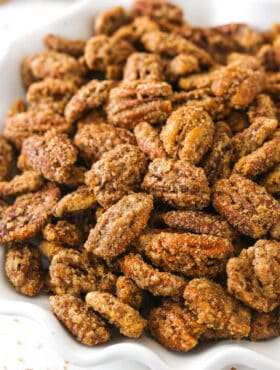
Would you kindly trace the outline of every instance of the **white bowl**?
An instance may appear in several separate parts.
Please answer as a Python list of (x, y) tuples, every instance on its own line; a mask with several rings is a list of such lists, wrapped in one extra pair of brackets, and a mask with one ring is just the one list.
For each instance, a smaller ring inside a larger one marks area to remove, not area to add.
[[(4, 248), (0, 248), (0, 255), (1, 264), (0, 307), (0, 314), (22, 315), (38, 321), (49, 336), (51, 344), (69, 361), (80, 366), (88, 366), (111, 362), (115, 360), (124, 358), (142, 363), (154, 370), (188, 369), (211, 370), (218, 370), (226, 366), (241, 365), (260, 370), (280, 370), (280, 338), (256, 343), (248, 341), (222, 341), (205, 345), (200, 345), (190, 353), (180, 354), (166, 349), (145, 335), (140, 339), (136, 341), (123, 338), (111, 342), (107, 344), (89, 348), (76, 342), (60, 324), (50, 312), (48, 308), (48, 300), (46, 296), (31, 298), (25, 297), (16, 293), (5, 277), (3, 265), (4, 261)], [(1, 123), (10, 104), (16, 97), (25, 96), (21, 85), (19, 65), (24, 56), (42, 49), (41, 38), (45, 33), (51, 32), (70, 37), (87, 37), (91, 35), (93, 15), (105, 9), (120, 3), (127, 7), (131, 1), (127, 0), (105, 0), (101, 1), (83, 0), (68, 8), (64, 15), (46, 25), (27, 34), (12, 43), (0, 61), (0, 84), (1, 88), (0, 109), (0, 121)], [(259, 0), (243, 0), (241, 9), (239, 0), (229, 2), (222, 0), (189, 0), (187, 1), (175, 1), (184, 8), (187, 19), (196, 24), (213, 24), (239, 20), (248, 22), (263, 28), (276, 21), (280, 13), (280, 2), (276, 0), (263, 1)], [(265, 14), (265, 19), (261, 17)]]

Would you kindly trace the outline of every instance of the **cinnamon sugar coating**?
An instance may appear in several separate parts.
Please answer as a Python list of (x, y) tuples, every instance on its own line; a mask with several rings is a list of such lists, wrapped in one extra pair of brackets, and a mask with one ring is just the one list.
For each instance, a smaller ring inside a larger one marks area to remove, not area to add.
[(126, 81), (143, 80), (164, 81), (163, 66), (162, 62), (160, 58), (157, 54), (153, 54), (141, 52), (137, 52), (139, 53), (134, 53), (129, 56), (127, 60), (126, 64), (124, 68), (124, 74), (123, 79)]
[(67, 221), (60, 220), (55, 224), (50, 223), (45, 226), (42, 231), (43, 238), (48, 241), (54, 243), (65, 244), (71, 247), (79, 247), (82, 243), (82, 234), (80, 229), (76, 225), (71, 223)]
[(249, 338), (254, 341), (268, 339), (276, 337), (280, 335), (279, 309), (278, 311), (277, 309), (269, 313), (255, 312), (252, 314), (251, 327)]
[(39, 190), (44, 184), (44, 180), (42, 176), (34, 171), (26, 171), (21, 174), (15, 176), (9, 181), (0, 181), (0, 196), (4, 197), (21, 195), (22, 194)]
[(48, 49), (63, 53), (68, 54), (74, 57), (78, 57), (83, 55), (86, 42), (85, 40), (77, 39), (70, 39), (62, 37), (61, 36), (49, 33), (43, 37), (43, 42), (44, 44)]
[(129, 22), (129, 17), (127, 13), (124, 8), (120, 6), (117, 6), (105, 11), (98, 14), (94, 21), (94, 28), (95, 34), (104, 34), (109, 36), (112, 35), (117, 29)]
[(125, 276), (119, 276), (116, 283), (116, 294), (119, 299), (125, 303), (136, 309), (138, 309), (142, 306), (144, 298), (144, 292), (129, 278)]
[(134, 129), (134, 133), (138, 147), (152, 160), (158, 158), (162, 158), (166, 157), (166, 153), (162, 142), (157, 131), (153, 126), (148, 123), (143, 121), (137, 124)]
[(8, 179), (12, 170), (15, 159), (14, 158), (14, 151), (12, 146), (6, 138), (2, 135), (0, 135), (0, 179), (1, 181), (6, 180)]

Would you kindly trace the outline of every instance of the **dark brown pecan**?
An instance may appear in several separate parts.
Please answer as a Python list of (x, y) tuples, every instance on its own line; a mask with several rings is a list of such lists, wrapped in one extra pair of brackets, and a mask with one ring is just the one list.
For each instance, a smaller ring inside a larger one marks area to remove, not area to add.
[(194, 56), (186, 54), (179, 54), (171, 60), (169, 62), (167, 66), (166, 73), (168, 79), (173, 82), (178, 80), (181, 77), (194, 72), (198, 72), (199, 70), (199, 64), (198, 60)]
[(251, 326), (251, 330), (249, 336), (250, 339), (254, 341), (268, 339), (279, 336), (280, 334), (279, 309), (278, 311), (277, 309), (269, 313), (255, 312), (252, 315)]

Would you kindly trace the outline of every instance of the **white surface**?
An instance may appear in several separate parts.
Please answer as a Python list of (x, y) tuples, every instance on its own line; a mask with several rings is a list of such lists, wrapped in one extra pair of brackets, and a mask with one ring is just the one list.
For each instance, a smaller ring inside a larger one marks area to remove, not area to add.
[[(246, 365), (259, 370), (279, 370), (280, 358), (279, 339), (259, 343), (228, 341), (199, 347), (187, 354), (177, 354), (167, 350), (149, 338), (145, 336), (138, 341), (124, 339), (105, 345), (89, 348), (76, 343), (51, 314), (47, 308), (47, 301), (46, 297), (29, 298), (18, 295), (4, 277), (3, 268), (1, 268), (0, 303), (0, 313), (22, 315), (31, 318), (40, 323), (40, 326), (23, 319), (19, 322), (9, 318), (0, 320), (0, 330), (5, 330), (9, 335), (0, 332), (0, 368), (5, 366), (9, 370), (25, 369), (44, 370), (64, 369), (64, 359), (81, 366), (75, 367), (67, 366), (68, 370), (75, 370), (84, 365), (105, 365), (96, 369), (108, 370), (112, 367), (103, 362), (113, 362), (113, 368), (125, 370), (125, 365), (118, 366), (115, 360), (132, 359), (142, 362), (154, 370), (180, 369), (219, 370), (224, 367), (228, 369), (236, 363)], [(0, 122), (10, 103), (14, 98), (23, 94), (19, 76), (19, 63), (23, 56), (38, 50), (41, 46), (40, 39), (45, 32), (55, 32), (72, 37), (84, 37), (90, 34), (93, 14), (104, 7), (109, 7), (122, 1), (105, 0), (101, 1), (86, 0), (75, 5), (76, 9), (72, 11), (70, 7), (66, 8), (62, 18), (24, 36), (12, 43), (0, 62), (0, 83), (1, 87), (0, 108)], [(224, 14), (213, 12), (217, 0), (188, 0), (188, 3), (182, 0), (177, 2), (182, 4), (186, 9), (187, 18), (197, 24), (202, 23), (205, 16), (210, 23), (221, 22), (225, 19), (228, 21), (230, 5), (224, 10)], [(239, 20), (241, 14), (244, 20), (260, 21), (260, 11), (253, 11), (251, 5), (232, 12), (232, 20)], [(32, 9), (32, 16), (28, 22), (25, 16), (17, 16), (31, 29), (31, 18), (36, 20), (37, 25), (45, 22), (49, 16), (45, 10), (45, 4), (50, 2), (44, 2), (44, 19), (38, 19)], [(269, 0), (278, 5), (278, 12), (273, 14), (265, 12), (266, 16), (264, 22), (279, 15), (280, 3), (273, 0)], [(24, 30), (13, 23), (13, 36), (19, 32), (23, 35)], [(268, 2), (262, 1), (262, 11), (269, 9)], [(3, 20), (1, 16), (4, 6), (0, 10), (0, 34)], [(128, 368), (134, 370), (138, 369), (137, 365), (127, 364)], [(57, 1), (54, 6), (58, 9), (63, 2)], [(0, 249), (0, 258), (3, 264), (3, 249)], [(235, 4), (240, 5), (240, 0), (235, 0)], [(244, 0), (246, 4), (255, 0)], [(58, 356), (55, 351), (59, 351), (62, 357)], [(257, 23), (261, 27), (267, 24)], [(16, 339), (18, 335), (22, 335), (21, 339)], [(121, 2), (129, 4), (129, 0)], [(46, 9), (50, 9), (50, 5), (46, 5)], [(25, 344), (17, 344), (18, 340)], [(246, 15), (242, 9), (247, 9)], [(235, 365), (240, 370), (242, 366)], [(16, 360), (22, 358), (24, 362)], [(18, 3), (14, 0), (14, 6)]]

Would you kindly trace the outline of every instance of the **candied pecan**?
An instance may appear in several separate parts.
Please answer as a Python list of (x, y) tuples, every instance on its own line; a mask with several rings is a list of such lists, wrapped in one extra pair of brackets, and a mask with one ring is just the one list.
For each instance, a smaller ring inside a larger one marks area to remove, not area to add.
[(250, 60), (248, 56), (248, 59), (240, 60), (236, 60), (230, 63), (226, 66), (216, 71), (215, 78), (212, 84), (211, 88), (214, 94), (219, 97), (222, 97), (230, 103), (236, 109), (242, 108), (248, 106), (255, 98), (259, 92), (263, 89), (265, 81), (265, 76), (256, 59), (252, 57)]
[(6, 180), (10, 177), (12, 170), (14, 162), (14, 151), (12, 146), (8, 141), (3, 135), (0, 135), (0, 181)]
[(269, 118), (261, 116), (262, 117), (255, 118), (251, 125), (248, 128), (237, 134), (233, 137), (232, 142), (234, 150), (234, 156), (236, 160), (246, 155), (251, 153), (260, 147), (261, 147), (265, 140), (277, 129), (278, 123), (277, 119), (273, 118)]
[(199, 324), (206, 325), (209, 329), (213, 329), (218, 331), (222, 330), (229, 337), (239, 339), (248, 336), (250, 329), (251, 314), (249, 309), (245, 307), (234, 298), (230, 296), (222, 286), (206, 278), (192, 279), (187, 285), (184, 292), (185, 304), (195, 316)]
[(35, 112), (47, 110), (58, 114), (63, 115), (64, 111), (66, 105), (70, 99), (75, 93), (77, 89), (75, 83), (71, 80), (64, 80), (52, 78), (47, 78), (42, 81), (36, 82), (31, 85), (28, 89), (27, 96), (27, 100), (30, 106), (29, 107), (30, 110), (34, 110)]
[(27, 138), (34, 135), (43, 135), (47, 131), (52, 129), (58, 132), (70, 133), (72, 130), (72, 125), (59, 115), (49, 110), (36, 112), (37, 111), (31, 111), (20, 113), (11, 117), (8, 117), (5, 123), (4, 136), (8, 138), (16, 147), (18, 149), (20, 149), (23, 141)]
[(212, 120), (206, 111), (201, 108), (194, 105), (186, 105), (188, 106), (183, 106), (172, 112), (165, 125), (164, 125), (160, 134), (160, 138), (162, 141), (165, 149), (168, 154), (174, 158), (178, 158), (182, 160), (187, 161), (193, 164), (197, 164), (210, 147), (212, 143), (214, 132), (214, 125)]
[(112, 259), (125, 251), (133, 239), (137, 238), (146, 226), (153, 207), (153, 204), (151, 196), (139, 193), (141, 194), (132, 194), (124, 197), (100, 216), (95, 227), (91, 231), (85, 245), (86, 250), (92, 252), (96, 255), (105, 259)]
[(233, 151), (233, 148), (231, 136), (231, 130), (229, 126), (224, 122), (216, 122), (215, 131), (212, 145), (206, 156), (203, 161), (202, 166), (209, 182), (211, 184), (215, 183), (216, 180), (223, 178), (229, 178), (231, 171), (231, 163)]
[(198, 340), (205, 329), (204, 326), (197, 323), (193, 315), (184, 307), (176, 303), (168, 302), (156, 308), (154, 308), (149, 312), (148, 319), (148, 328), (153, 338), (163, 345), (174, 350), (185, 352), (189, 351), (198, 344)]
[(278, 70), (278, 66), (276, 61), (275, 58), (275, 54), (273, 46), (270, 44), (263, 44), (259, 49), (256, 54), (256, 57), (261, 65), (265, 68), (266, 71), (271, 71), (275, 72)]
[(43, 284), (42, 274), (40, 260), (40, 254), (36, 248), (28, 245), (13, 245), (9, 247), (6, 255), (5, 266), (5, 271), (8, 278), (18, 292), (25, 295), (29, 296), (33, 296), (38, 295)]
[(271, 119), (275, 119), (276, 117), (276, 108), (272, 100), (269, 95), (263, 94), (259, 94), (256, 98), (254, 102), (250, 105), (248, 112), (248, 114), (251, 124), (253, 123), (256, 118), (263, 117)]
[(86, 43), (86, 41), (79, 39), (76, 40), (72, 39), (65, 38), (54, 34), (48, 33), (50, 34), (46, 34), (43, 38), (43, 42), (44, 44), (48, 49), (63, 53), (68, 54), (74, 57), (78, 57), (83, 55)]
[(280, 334), (280, 329), (279, 312), (280, 311), (276, 310), (268, 313), (255, 312), (252, 314), (251, 327), (249, 338), (254, 341), (267, 339), (279, 336)]
[(254, 178), (268, 171), (280, 162), (280, 136), (266, 142), (260, 147), (251, 153), (245, 156), (241, 157), (234, 167), (233, 172), (250, 178)]
[(163, 144), (160, 139), (157, 130), (147, 122), (139, 122), (134, 129), (134, 133), (137, 143), (138, 147), (152, 160), (156, 158), (162, 158), (166, 157), (166, 153), (164, 149)]
[(198, 235), (177, 231), (151, 229), (141, 235), (135, 243), (136, 247), (138, 251), (145, 254), (153, 264), (166, 271), (181, 273), (188, 276), (214, 276), (225, 270), (226, 262), (233, 254), (234, 249), (231, 243), (228, 239), (210, 235)]
[(276, 193), (280, 193), (280, 163), (279, 163), (268, 173), (263, 177), (260, 184), (266, 188), (268, 192), (273, 194)]
[(168, 227), (172, 228), (185, 230), (191, 233), (211, 235), (232, 240), (236, 237), (236, 233), (233, 229), (228, 222), (218, 215), (213, 215), (199, 211), (168, 211), (168, 212), (160, 214), (160, 217)]
[(134, 190), (137, 190), (139, 185), (146, 170), (147, 164), (145, 156), (138, 147), (128, 144), (122, 144), (117, 146), (113, 149), (103, 154), (103, 156), (96, 162), (92, 166), (91, 170), (87, 172), (85, 181), (88, 186), (93, 189), (96, 196), (96, 200), (102, 207), (107, 208), (118, 201), (125, 195), (130, 193)]
[(189, 91), (189, 90), (210, 88), (211, 85), (215, 78), (215, 73), (207, 72), (200, 72), (202, 73), (192, 74), (189, 76), (180, 78), (179, 82), (179, 86), (181, 89)]
[(107, 293), (103, 293), (98, 291), (87, 293), (86, 298), (86, 303), (107, 320), (112, 324), (119, 328), (121, 334), (131, 338), (136, 338), (140, 337), (147, 324), (146, 320), (141, 317), (138, 311), (133, 308), (127, 304), (123, 302), (111, 294)]
[(108, 341), (110, 338), (110, 332), (104, 321), (91, 310), (81, 299), (68, 294), (61, 295), (56, 295), (49, 297), (49, 303), (51, 311), (53, 312), (58, 319), (74, 336), (78, 341), (88, 346), (91, 346)]
[(150, 265), (145, 262), (144, 261), (140, 254), (134, 254), (130, 253), (124, 257), (121, 261), (121, 269), (124, 275), (132, 279), (140, 289), (147, 290), (151, 293), (156, 296), (180, 296), (183, 292), (186, 285), (186, 280), (183, 278), (175, 275), (168, 272), (162, 272)]
[(113, 86), (114, 82), (109, 80), (102, 81), (96, 80), (91, 80), (90, 82), (83, 86), (78, 91), (71, 99), (66, 106), (65, 111), (65, 116), (68, 122), (72, 122), (76, 121), (84, 115), (91, 109), (96, 108), (105, 103), (108, 98), (110, 90)]
[(249, 121), (247, 115), (244, 111), (234, 110), (232, 110), (228, 116), (227, 119), (227, 123), (230, 127), (233, 133), (237, 133), (242, 131), (248, 127), (249, 125)]
[(0, 181), (0, 196), (4, 197), (11, 196), (16, 196), (22, 194), (39, 190), (44, 184), (44, 180), (41, 175), (33, 171), (26, 171), (21, 174), (15, 176), (9, 181)]
[(8, 208), (9, 204), (5, 201), (1, 199), (0, 200), (0, 217), (1, 219), (3, 215), (5, 210)]
[(114, 148), (118, 145), (123, 144), (135, 144), (135, 139), (132, 133), (128, 130), (123, 128), (115, 127), (105, 123), (91, 123), (89, 124), (79, 124), (78, 129), (74, 138), (74, 142), (75, 146), (79, 149), (79, 153), (82, 158), (87, 162), (85, 163), (91, 164), (100, 159), (103, 153), (107, 152)]
[(55, 132), (56, 131), (47, 131), (43, 137), (34, 136), (26, 139), (23, 144), (21, 154), (27, 166), (42, 174), (46, 179), (60, 183), (64, 183), (69, 178), (70, 172), (77, 158), (77, 150), (72, 144), (67, 135)]
[(272, 225), (279, 219), (280, 211), (279, 203), (271, 196), (267, 192), (265, 188), (258, 185), (252, 181), (239, 175), (233, 175), (228, 179), (223, 179), (216, 182), (213, 189), (213, 205), (215, 209), (243, 234), (250, 236), (254, 238), (258, 238), (266, 234)]
[(72, 166), (68, 175), (64, 180), (63, 185), (64, 185), (72, 189), (73, 188), (77, 188), (80, 186), (84, 185), (85, 179), (85, 174), (87, 170), (87, 168), (80, 166)]
[(36, 236), (41, 229), (48, 221), (50, 215), (55, 205), (60, 197), (60, 192), (58, 188), (52, 184), (48, 184), (41, 190), (35, 193), (30, 193), (17, 197), (13, 205), (9, 206), (4, 212), (0, 221), (0, 241), (5, 243), (8, 242), (22, 242), (31, 239)]
[(262, 240), (258, 240), (255, 245), (247, 249), (243, 249), (238, 257), (232, 258), (228, 261), (227, 268), (227, 285), (230, 293), (250, 307), (263, 312), (270, 312), (280, 304), (280, 261), (279, 259), (280, 245), (277, 241)]
[[(55, 293), (60, 294), (69, 293), (73, 295), (77, 295), (98, 289), (111, 290), (112, 284), (108, 282), (107, 274), (103, 267), (101, 275), (96, 266), (91, 265), (89, 260), (86, 254), (72, 249), (64, 248), (54, 255), (51, 261), (50, 267), (49, 267), (51, 282), (53, 284)], [(104, 285), (104, 279), (107, 280)]]
[(136, 309), (139, 309), (142, 305), (144, 298), (144, 292), (129, 278), (125, 276), (119, 276), (116, 283), (116, 294), (119, 299), (125, 303)]
[(7, 115), (7, 117), (11, 117), (19, 113), (22, 113), (26, 111), (26, 105), (24, 101), (20, 98), (16, 99), (15, 99), (10, 106)]
[(209, 204), (210, 198), (210, 191), (204, 171), (200, 168), (194, 166), (186, 161), (169, 159), (165, 159), (156, 159), (149, 165), (149, 169), (142, 184), (142, 189), (148, 192), (155, 197), (156, 200), (160, 200), (166, 203), (179, 208), (194, 209), (203, 209)]
[(124, 74), (123, 79), (129, 81), (140, 80), (144, 80), (163, 81), (164, 79), (163, 70), (163, 66), (159, 56), (157, 54), (153, 54), (141, 52), (135, 52), (128, 57), (126, 64), (124, 68)]
[(108, 104), (106, 108), (108, 120), (111, 124), (129, 129), (134, 127), (138, 122), (143, 121), (153, 124), (161, 123), (165, 121), (169, 115), (172, 109), (171, 101), (172, 87), (165, 82), (147, 81), (126, 81), (119, 86), (111, 90), (109, 97)]
[(72, 193), (67, 194), (58, 201), (55, 207), (54, 211), (54, 215), (59, 218), (75, 214), (94, 207), (96, 204), (96, 198), (92, 190), (85, 186), (81, 186)]
[(272, 96), (277, 98), (279, 96), (280, 86), (280, 73), (278, 72), (276, 73), (267, 73), (266, 75), (266, 79), (265, 92), (268, 94), (272, 95)]
[(45, 226), (42, 231), (43, 238), (50, 242), (68, 245), (72, 247), (76, 247), (82, 245), (82, 234), (80, 229), (75, 225), (67, 221), (60, 220), (55, 224), (50, 223)]
[(103, 12), (99, 13), (95, 19), (94, 24), (94, 28), (95, 34), (104, 34), (109, 36), (111, 35), (118, 29), (122, 26), (128, 23), (129, 19), (129, 17), (127, 13), (124, 8), (120, 6), (117, 6)]
[(147, 16), (156, 21), (160, 26), (164, 30), (171, 31), (174, 26), (180, 27), (183, 23), (183, 13), (182, 9), (178, 6), (174, 4), (172, 4), (165, 0), (136, 0), (133, 5), (132, 10), (132, 16), (136, 17), (143, 16)]
[[(87, 67), (91, 70), (106, 72), (109, 67), (114, 66), (121, 70), (116, 73), (121, 75), (115, 77), (121, 77), (122, 73), (122, 69), (129, 55), (133, 53), (134, 49), (132, 45), (128, 42), (122, 39), (117, 39), (113, 37), (109, 37), (105, 35), (98, 35), (93, 37), (87, 41), (84, 54)], [(109, 77), (107, 74), (107, 78)]]
[(197, 58), (191, 55), (185, 54), (180, 54), (176, 56), (168, 63), (168, 64), (166, 72), (168, 79), (173, 82), (178, 80), (181, 77), (187, 74), (200, 71), (199, 70), (199, 64)]
[(280, 241), (280, 221), (277, 221), (272, 227), (269, 232), (270, 235), (272, 239), (276, 239), (276, 240)]
[(39, 250), (44, 257), (51, 261), (54, 256), (59, 252), (62, 250), (67, 249), (63, 245), (52, 242), (49, 242), (45, 240), (42, 240), (38, 245)]
[(68, 78), (72, 76), (81, 77), (85, 74), (85, 69), (83, 69), (81, 64), (73, 57), (69, 55), (50, 50), (45, 50), (47, 51), (42, 51), (30, 56), (27, 61), (31, 76), (33, 77), (33, 81), (43, 79), (48, 77), (53, 78)]
[(21, 76), (22, 82), (24, 87), (27, 88), (34, 82), (36, 81), (36, 79), (32, 72), (31, 67), (31, 62), (34, 57), (34, 55), (28, 55), (22, 60), (21, 67)]
[(175, 56), (179, 54), (188, 54), (194, 56), (199, 61), (200, 65), (208, 66), (212, 64), (212, 59), (210, 55), (204, 50), (198, 47), (194, 44), (183, 37), (179, 35), (173, 33), (169, 33), (158, 31), (145, 32), (141, 39), (141, 40), (144, 45), (145, 49), (151, 52), (163, 55), (164, 56)]

